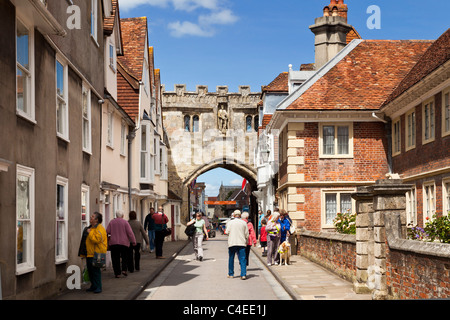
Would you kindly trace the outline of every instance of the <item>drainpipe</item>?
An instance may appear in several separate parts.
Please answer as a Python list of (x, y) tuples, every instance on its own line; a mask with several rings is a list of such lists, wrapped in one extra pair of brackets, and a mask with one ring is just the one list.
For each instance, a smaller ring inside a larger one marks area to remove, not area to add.
[(141, 99), (141, 87), (145, 84), (141, 81), (139, 81), (139, 110), (137, 120), (137, 126), (133, 127), (129, 127), (129, 134), (127, 135), (128, 145), (128, 186), (129, 208), (129, 212), (132, 211), (132, 160), (132, 143), (134, 139), (136, 136), (136, 132), (140, 129)]

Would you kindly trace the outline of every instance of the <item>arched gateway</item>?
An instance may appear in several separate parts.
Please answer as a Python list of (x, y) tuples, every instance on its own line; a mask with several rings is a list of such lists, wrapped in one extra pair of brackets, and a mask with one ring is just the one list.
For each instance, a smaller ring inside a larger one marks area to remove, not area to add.
[[(256, 190), (257, 178), (257, 172), (254, 159), (254, 151), (257, 141), (259, 122), (257, 105), (260, 100), (261, 94), (251, 92), (249, 86), (239, 86), (239, 93), (228, 93), (228, 86), (218, 86), (216, 92), (208, 92), (207, 86), (197, 86), (196, 92), (188, 92), (185, 85), (175, 85), (175, 90), (171, 92), (166, 92), (163, 87), (162, 100), (164, 125), (169, 139), (169, 189), (183, 200), (181, 210), (180, 222), (185, 225), (189, 217), (188, 188), (192, 181), (202, 174), (213, 169), (221, 167), (232, 171), (246, 179), (252, 185), (252, 190)], [(250, 214), (255, 218), (257, 213), (257, 206), (255, 197), (251, 195)], [(182, 235), (182, 230), (178, 230), (178, 235)]]

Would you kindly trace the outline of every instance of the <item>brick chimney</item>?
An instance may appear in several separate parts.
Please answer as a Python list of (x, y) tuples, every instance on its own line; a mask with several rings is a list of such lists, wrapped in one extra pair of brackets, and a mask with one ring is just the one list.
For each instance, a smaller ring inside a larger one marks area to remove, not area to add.
[(348, 8), (346, 4), (344, 4), (344, 0), (331, 0), (330, 4), (323, 9), (323, 17), (315, 18), (315, 24), (309, 27), (311, 31), (315, 34), (315, 69), (317, 70), (330, 60), (347, 45), (347, 34), (353, 27), (347, 23), (347, 16)]

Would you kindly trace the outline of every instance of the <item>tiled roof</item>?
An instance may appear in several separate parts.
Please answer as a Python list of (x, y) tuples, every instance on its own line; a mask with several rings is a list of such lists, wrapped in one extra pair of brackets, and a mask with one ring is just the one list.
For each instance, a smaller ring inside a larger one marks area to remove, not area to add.
[(119, 7), (118, 0), (112, 0), (112, 13), (109, 17), (105, 17), (103, 20), (103, 24), (104, 34), (107, 35), (111, 35), (111, 34), (113, 31), (116, 14), (119, 14)]
[(284, 72), (280, 74), (268, 85), (262, 87), (262, 91), (265, 92), (288, 92), (289, 90), (288, 83), (288, 79), (289, 75), (288, 72)]
[(272, 114), (265, 114), (263, 115), (262, 124), (260, 128), (264, 130), (269, 123), (272, 118)]
[(416, 84), (450, 59), (450, 27), (432, 44), (397, 87), (388, 98), (384, 104), (387, 104), (395, 99), (410, 88)]
[(124, 55), (118, 58), (124, 67), (135, 77), (140, 80), (142, 80), (142, 74), (144, 54), (144, 50), (147, 50), (146, 46), (147, 26), (147, 17), (142, 17), (140, 18), (131, 18), (121, 19), (122, 38), (123, 40)]
[(117, 88), (118, 92), (117, 97), (117, 101), (122, 108), (128, 114), (131, 119), (135, 120), (139, 113), (139, 85), (137, 80), (130, 76), (119, 62), (118, 64), (117, 81)]
[(361, 41), (358, 45), (332, 67), (289, 105), (286, 109), (313, 110), (377, 110), (390, 93), (406, 75), (423, 54), (432, 42), (423, 40), (354, 40)]

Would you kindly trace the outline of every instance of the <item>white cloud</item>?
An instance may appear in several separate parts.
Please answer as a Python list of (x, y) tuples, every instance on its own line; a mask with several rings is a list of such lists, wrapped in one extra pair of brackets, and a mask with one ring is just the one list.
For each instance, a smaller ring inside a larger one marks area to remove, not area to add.
[(224, 8), (222, 4), (224, 0), (119, 0), (121, 8), (126, 11), (137, 7), (140, 5), (147, 5), (165, 8), (171, 6), (176, 10), (189, 12), (193, 12), (196, 10), (209, 11), (209, 13), (198, 15), (198, 22), (182, 21), (177, 21), (169, 23), (168, 26), (171, 35), (175, 37), (192, 36), (209, 37), (213, 36), (216, 32), (214, 28), (215, 25), (230, 25), (235, 23), (239, 18), (229, 9)]
[(199, 16), (199, 24), (202, 25), (215, 25), (213, 24), (220, 25), (232, 24), (235, 23), (238, 19), (238, 17), (234, 15), (232, 11), (228, 9), (227, 9), (222, 10), (217, 12), (214, 12), (208, 15), (203, 15)]
[(200, 26), (196, 24), (186, 21), (182, 22), (178, 21), (177, 22), (169, 23), (168, 27), (170, 30), (172, 36), (177, 37), (182, 37), (186, 35), (194, 36), (209, 37), (213, 35), (213, 32), (204, 29)]
[(211, 184), (205, 183), (205, 194), (209, 196), (216, 196), (218, 195), (220, 186)]

